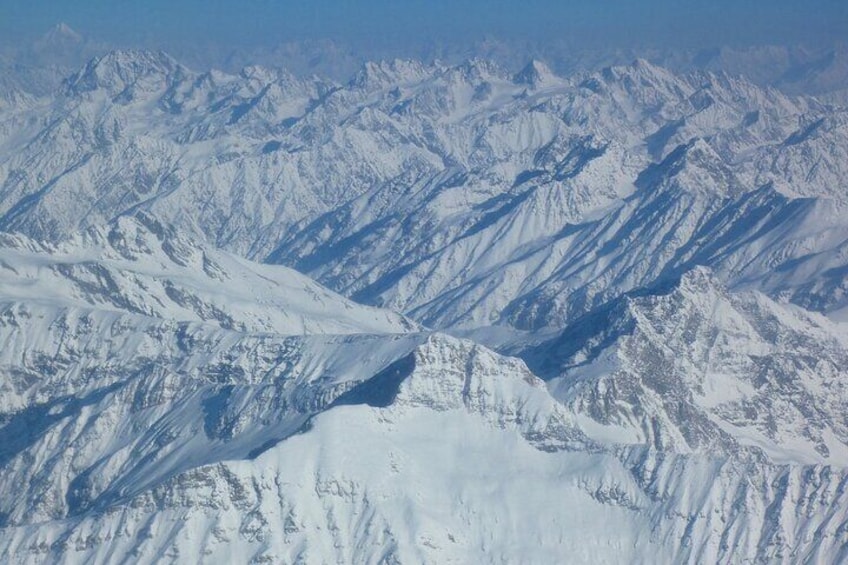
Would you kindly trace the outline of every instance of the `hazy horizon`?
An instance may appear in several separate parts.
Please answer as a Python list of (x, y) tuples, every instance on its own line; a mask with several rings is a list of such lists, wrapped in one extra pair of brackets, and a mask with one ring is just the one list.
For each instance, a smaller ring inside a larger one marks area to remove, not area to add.
[(401, 4), (387, 0), (318, 0), (311, 2), (274, 2), (270, 0), (210, 0), (206, 2), (186, 0), (177, 4), (156, 0), (143, 3), (122, 1), (82, 0), (66, 4), (43, 0), (8, 0), (0, 6), (0, 33), (7, 41), (22, 42), (35, 40), (61, 21), (91, 40), (126, 45), (169, 47), (189, 43), (216, 45), (222, 48), (270, 46), (281, 43), (329, 39), (339, 43), (362, 47), (399, 48), (430, 44), (468, 44), (491, 36), (506, 41), (561, 42), (589, 48), (703, 48), (717, 46), (783, 45), (796, 43), (823, 44), (848, 38), (848, 3), (831, 0), (812, 0), (804, 5), (796, 1), (778, 0), (767, 4), (756, 0), (700, 2), (601, 0), (594, 3), (544, 0), (507, 0), (458, 2), (411, 0)]

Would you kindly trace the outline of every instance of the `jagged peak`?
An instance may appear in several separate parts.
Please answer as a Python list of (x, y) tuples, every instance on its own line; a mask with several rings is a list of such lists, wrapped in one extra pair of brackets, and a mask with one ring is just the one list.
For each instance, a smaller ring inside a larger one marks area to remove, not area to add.
[(630, 317), (638, 324), (638, 319), (642, 314), (655, 308), (658, 302), (671, 301), (679, 304), (712, 301), (727, 297), (729, 292), (725, 284), (715, 272), (710, 267), (703, 265), (692, 265), (675, 277), (659, 282), (655, 286), (625, 295), (621, 298), (622, 307), (617, 309), (618, 315)]
[(646, 288), (637, 289), (617, 297), (597, 307), (573, 321), (553, 339), (527, 349), (522, 356), (535, 373), (547, 379), (558, 375), (565, 369), (595, 358), (605, 349), (621, 337), (630, 335), (637, 331), (646, 314), (658, 303), (670, 300), (680, 303), (688, 301), (700, 294), (714, 296), (726, 294), (726, 289), (715, 273), (708, 267), (697, 265), (675, 276), (671, 275)]
[(399, 59), (391, 60), (369, 61), (361, 66), (349, 83), (349, 86), (368, 89), (378, 89), (401, 83), (408, 83), (420, 81), (428, 74), (428, 67), (417, 60)]
[(696, 301), (701, 302), (705, 299), (712, 300), (728, 296), (729, 292), (726, 285), (714, 270), (707, 266), (695, 264), (688, 267), (676, 276), (667, 278), (648, 288), (632, 292), (621, 297), (621, 306), (615, 310), (619, 316), (634, 317), (634, 322), (640, 313), (654, 308), (658, 301), (666, 301), (671, 300), (677, 303), (686, 303)]
[(636, 81), (643, 86), (650, 85), (654, 86), (665, 85), (678, 85), (683, 82), (680, 76), (663, 67), (655, 64), (643, 58), (637, 58), (628, 65), (615, 65), (606, 67), (597, 74), (607, 83), (617, 83), (627, 80)]
[(681, 147), (685, 148), (680, 155), (689, 162), (706, 162), (713, 163), (722, 161), (721, 157), (705, 139), (701, 137), (695, 137)]
[(546, 84), (553, 82), (557, 77), (549, 67), (539, 60), (533, 59), (520, 71), (513, 77), (514, 84), (529, 86), (533, 88), (537, 88)]
[(650, 61), (643, 57), (635, 57), (628, 67), (635, 69), (644, 70), (650, 72), (657, 72), (664, 71), (663, 68), (650, 62)]
[(240, 69), (239, 76), (245, 79), (257, 81), (262, 83), (283, 82), (294, 82), (298, 79), (292, 73), (284, 69), (278, 68), (271, 68), (260, 65), (248, 65)]
[(446, 74), (460, 75), (465, 81), (474, 83), (487, 80), (494, 78), (502, 78), (507, 75), (504, 70), (498, 64), (491, 60), (478, 57), (473, 57), (459, 64), (446, 69)]
[(334, 405), (366, 404), (377, 407), (401, 409), (422, 407), (439, 411), (464, 410), (477, 414), (501, 427), (515, 427), (538, 447), (549, 451), (592, 444), (591, 440), (579, 429), (574, 420), (550, 395), (543, 381), (534, 375), (520, 359), (504, 356), (476, 343), (442, 334), (432, 333), (406, 357), (394, 363), (372, 379), (363, 382), (339, 398)]
[(113, 50), (101, 56), (93, 58), (86, 66), (85, 68), (136, 67), (148, 70), (169, 70), (182, 66), (175, 59), (165, 52), (161, 50), (131, 49), (120, 49)]
[(157, 51), (130, 49), (128, 50), (115, 50), (92, 59), (82, 68), (65, 81), (66, 93), (71, 94), (99, 89), (105, 89), (113, 96), (123, 91), (126, 87), (134, 84), (144, 78), (154, 78), (154, 80), (166, 81), (190, 74), (188, 70), (164, 51)]
[(724, 284), (712, 269), (703, 265), (696, 265), (682, 274), (678, 283), (677, 288), (682, 291), (707, 292), (707, 291), (725, 293), (727, 289)]
[(636, 182), (637, 186), (653, 189), (675, 186), (683, 189), (688, 192), (724, 196), (739, 192), (742, 188), (730, 167), (707, 141), (699, 137), (695, 137), (673, 149), (663, 160), (642, 172)]
[[(550, 386), (557, 398), (601, 423), (631, 427), (641, 441), (665, 450), (685, 452), (695, 451), (734, 456), (770, 457), (777, 461), (823, 462), (833, 457), (838, 461), (848, 456), (848, 438), (840, 421), (843, 410), (839, 403), (827, 404), (825, 376), (843, 372), (848, 350), (840, 334), (816, 318), (779, 304), (759, 292), (729, 292), (717, 274), (707, 267), (695, 266), (664, 285), (612, 301), (610, 305), (571, 324), (558, 338), (526, 352), (532, 367), (542, 369), (552, 381)], [(788, 388), (804, 393), (787, 397), (777, 392)], [(551, 359), (561, 359), (559, 367), (551, 366)]]
[(197, 258), (202, 255), (203, 245), (177, 231), (169, 224), (162, 221), (148, 211), (137, 211), (131, 214), (119, 216), (104, 226), (94, 226), (85, 231), (77, 241), (86, 247), (100, 248), (109, 256), (116, 255), (124, 259), (135, 260), (142, 256), (157, 256), (168, 261), (172, 261), (184, 266), (192, 257)]

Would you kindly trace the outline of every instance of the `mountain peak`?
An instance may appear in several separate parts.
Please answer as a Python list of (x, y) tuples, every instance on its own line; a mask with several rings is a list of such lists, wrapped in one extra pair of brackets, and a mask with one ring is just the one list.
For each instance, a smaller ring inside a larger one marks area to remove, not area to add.
[(733, 171), (717, 152), (703, 138), (695, 137), (679, 145), (667, 154), (661, 162), (651, 166), (641, 173), (637, 181), (637, 186), (670, 187), (681, 188), (690, 193), (695, 194), (725, 196), (736, 194), (741, 190), (740, 183)]
[(685, 292), (694, 292), (704, 294), (712, 292), (726, 292), (725, 285), (721, 282), (712, 269), (705, 266), (696, 265), (681, 276), (678, 286), (678, 289)]
[(427, 74), (427, 68), (420, 62), (411, 60), (395, 59), (391, 60), (371, 61), (364, 63), (350, 82), (351, 86), (369, 89), (380, 89), (392, 85), (420, 81)]
[(539, 60), (533, 59), (518, 73), (513, 78), (513, 82), (520, 85), (524, 85), (536, 88), (545, 84), (553, 81), (556, 77), (549, 67)]
[(71, 44), (78, 44), (84, 42), (84, 37), (64, 22), (60, 22), (55, 25), (42, 36), (39, 41), (40, 46)]
[(500, 77), (504, 74), (501, 68), (491, 60), (475, 57), (468, 59), (459, 65), (447, 69), (447, 73), (457, 72), (470, 82), (476, 82), (489, 79), (493, 77)]
[(49, 296), (50, 307), (73, 308), (124, 315), (141, 315), (151, 319), (181, 322), (201, 322), (214, 327), (242, 332), (271, 332), (279, 335), (326, 334), (404, 333), (418, 328), (401, 316), (389, 311), (358, 305), (288, 268), (257, 264), (218, 250), (181, 233), (146, 211), (118, 217), (107, 224), (92, 227), (49, 248), (14, 236), (0, 238), (0, 285), (5, 289), (3, 301), (28, 301), (34, 296)]
[(604, 68), (600, 73), (607, 83), (631, 82), (643, 89), (651, 88), (666, 92), (669, 88), (673, 89), (680, 83), (684, 83), (682, 79), (664, 67), (655, 64), (643, 58), (636, 58), (629, 65), (615, 65)]
[[(617, 300), (606, 309), (577, 321), (550, 344), (528, 353), (531, 366), (558, 353), (568, 361), (548, 385), (562, 402), (604, 424), (629, 427), (644, 441), (662, 449), (685, 452), (764, 455), (777, 462), (819, 463), (836, 462), (842, 465), (848, 456), (848, 436), (844, 431), (844, 388), (828, 388), (826, 375), (843, 374), (848, 350), (834, 328), (813, 316), (786, 307), (757, 292), (730, 293), (709, 268), (695, 266), (669, 288), (658, 288), (644, 294)], [(788, 388), (799, 392), (789, 396), (778, 393)]]
[(180, 65), (177, 61), (169, 55), (163, 51), (159, 51), (140, 49), (121, 49), (111, 51), (102, 56), (93, 59), (91, 63), (98, 67), (107, 67), (111, 66), (120, 67), (130, 67), (130, 66), (152, 70), (167, 70)]
[(113, 97), (121, 93), (131, 96), (131, 88), (143, 81), (148, 80), (160, 86), (175, 77), (188, 74), (187, 70), (164, 51), (132, 50), (114, 50), (102, 56), (93, 58), (79, 71), (66, 80), (66, 92), (75, 93), (104, 89)]

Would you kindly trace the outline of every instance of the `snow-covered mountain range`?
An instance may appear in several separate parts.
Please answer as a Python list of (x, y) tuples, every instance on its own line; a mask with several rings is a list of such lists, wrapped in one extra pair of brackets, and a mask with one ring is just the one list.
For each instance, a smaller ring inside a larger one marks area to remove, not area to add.
[[(621, 560), (832, 559), (845, 557), (846, 481), (845, 364), (848, 340), (834, 323), (758, 295), (729, 296), (706, 270), (696, 270), (663, 294), (630, 298), (572, 329), (523, 353), (543, 382), (521, 360), (502, 356), (471, 342), (421, 331), (399, 317), (352, 304), (285, 268), (261, 267), (187, 241), (141, 215), (50, 248), (21, 237), (5, 237), (2, 251), (4, 300), (0, 337), (3, 344), (2, 471), (3, 497), (0, 554), (7, 562), (174, 561), (189, 559), (290, 562), (554, 561), (565, 552), (579, 560), (609, 562)], [(254, 288), (253, 299), (236, 293), (227, 317), (200, 309), (223, 279)], [(159, 289), (179, 283), (176, 301)], [(329, 310), (348, 322), (341, 327), (326, 319)], [(256, 318), (260, 305), (279, 326)], [(283, 290), (266, 290), (270, 278)], [(90, 279), (75, 274), (82, 264)], [(159, 305), (142, 312), (137, 304)]]
[(681, 77), (645, 62), (562, 79), (536, 61), (514, 77), (481, 60), (449, 68), (402, 61), (366, 65), (347, 85), (335, 85), (257, 68), (245, 69), (239, 76), (191, 72), (163, 53), (117, 52), (94, 60), (70, 77), (56, 96), (19, 104), (1, 122), (0, 228), (52, 240), (141, 208), (217, 246), (251, 258), (286, 264), (359, 301), (389, 307), (435, 327), (504, 325), (525, 329), (556, 327), (621, 293), (679, 275), (694, 264), (708, 264), (732, 284), (752, 286), (826, 313), (844, 308), (844, 286), (831, 275), (845, 264), (844, 179), (848, 177), (848, 115), (844, 109), (755, 87), (741, 79), (701, 73)]
[[(0, 562), (560, 562), (840, 562), (848, 554), (848, 110), (817, 98), (791, 95), (721, 72), (676, 73), (644, 61), (560, 76), (536, 60), (516, 74), (482, 58), (456, 65), (399, 60), (367, 64), (342, 83), (255, 66), (236, 72), (194, 72), (163, 52), (115, 51), (92, 59), (52, 89), (48, 70), (20, 67), (0, 81), (0, 483)], [(67, 29), (55, 41), (76, 41)]]

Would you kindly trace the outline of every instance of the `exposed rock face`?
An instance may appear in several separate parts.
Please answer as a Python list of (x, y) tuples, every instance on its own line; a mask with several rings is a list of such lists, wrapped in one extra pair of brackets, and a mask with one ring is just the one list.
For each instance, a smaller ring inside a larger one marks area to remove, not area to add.
[(780, 305), (757, 292), (730, 294), (707, 268), (695, 268), (670, 287), (638, 296), (626, 296), (575, 322), (553, 340), (526, 350), (523, 354), (537, 373), (545, 376), (554, 395), (573, 410), (608, 428), (611, 433), (631, 433), (634, 442), (650, 444), (661, 450), (732, 455), (748, 451), (778, 461), (796, 461), (843, 466), (848, 462), (848, 439), (845, 416), (848, 397), (848, 341), (842, 326), (793, 306)]
[[(350, 82), (339, 85), (250, 66), (237, 75), (192, 72), (163, 53), (123, 51), (96, 58), (67, 79), (60, 93), (10, 105), (0, 124), (0, 229), (22, 231), (37, 239), (57, 239), (139, 209), (217, 246), (248, 257), (291, 265), (350, 298), (399, 311), (433, 327), (505, 326), (522, 329), (555, 328), (626, 291), (653, 285), (662, 277), (676, 277), (695, 264), (708, 264), (726, 281), (784, 294), (803, 306), (830, 313), (845, 307), (845, 290), (833, 274), (846, 266), (845, 185), (848, 144), (845, 111), (806, 98), (793, 98), (723, 74), (678, 75), (644, 61), (561, 79), (537, 61), (514, 77), (489, 62), (478, 60), (455, 66), (424, 65), (410, 60), (367, 64)], [(805, 278), (815, 263), (816, 281)]]
[[(794, 98), (721, 74), (678, 75), (645, 62), (562, 78), (536, 60), (514, 77), (485, 60), (450, 66), (401, 61), (366, 64), (350, 82), (340, 85), (251, 66), (237, 75), (192, 72), (163, 53), (115, 52), (92, 60), (52, 94), (0, 82), (0, 494), (0, 562), (173, 562), (366, 563), (473, 562), (840, 562), (848, 559), (848, 333), (840, 320), (847, 316), (846, 112), (806, 98)], [(57, 28), (54, 41), (77, 42), (68, 30)]]

